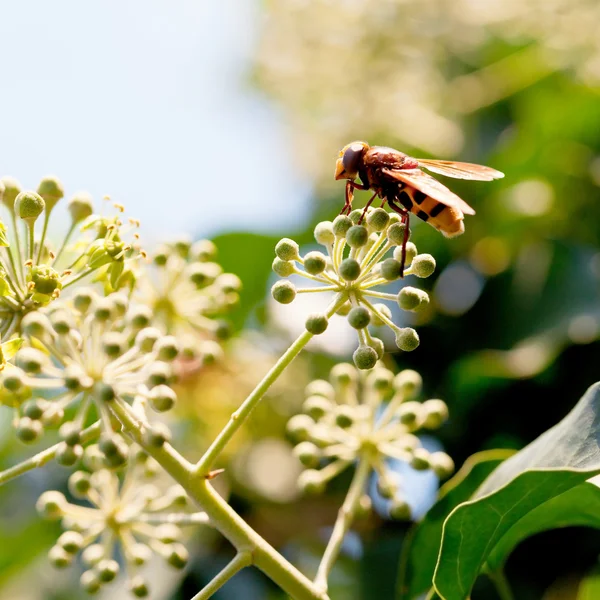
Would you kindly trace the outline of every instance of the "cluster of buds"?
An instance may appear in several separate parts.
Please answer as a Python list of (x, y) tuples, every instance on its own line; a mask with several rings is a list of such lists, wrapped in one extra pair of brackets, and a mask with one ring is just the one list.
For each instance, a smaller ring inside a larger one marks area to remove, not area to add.
[[(174, 380), (173, 362), (180, 353), (193, 355), (193, 349), (181, 348), (174, 337), (164, 335), (152, 325), (152, 311), (147, 306), (130, 304), (125, 295), (117, 292), (101, 298), (92, 289), (82, 288), (67, 302), (62, 300), (43, 311), (32, 311), (23, 318), (22, 329), (28, 345), (20, 348), (14, 359), (15, 366), (5, 368), (0, 377), (0, 401), (14, 407), (17, 436), (24, 442), (33, 442), (41, 436), (45, 427), (60, 426), (59, 434), (63, 441), (56, 460), (65, 465), (73, 465), (82, 456), (81, 431), (92, 416), (99, 419), (102, 427), (101, 446), (108, 466), (119, 466), (126, 461), (127, 447), (112, 421), (110, 403), (130, 403), (138, 414), (145, 416), (147, 405), (160, 412), (169, 410), (177, 399), (171, 385)], [(169, 434), (165, 431), (156, 431), (156, 436), (164, 441)]]
[[(68, 209), (71, 216), (71, 224), (56, 252), (47, 240), (48, 226), (53, 209), (64, 196), (63, 186), (56, 177), (46, 177), (41, 181), (36, 191), (23, 191), (16, 180), (5, 176), (0, 181), (0, 199), (9, 212), (10, 228), (0, 220), (0, 335), (7, 337), (20, 330), (21, 321), (24, 315), (43, 306), (58, 298), (62, 290), (94, 272), (112, 290), (119, 288), (132, 276), (131, 261), (145, 255), (137, 246), (138, 233), (131, 234), (131, 242), (124, 241), (130, 231), (137, 229), (139, 222), (132, 220), (125, 226), (119, 217), (124, 208), (115, 204), (119, 214), (114, 217), (94, 216), (91, 198), (85, 191), (75, 194), (69, 202)], [(40, 238), (35, 226), (42, 221)], [(72, 239), (79, 227), (79, 235)]]
[[(379, 366), (369, 372), (359, 371), (350, 364), (339, 364), (331, 370), (330, 381), (314, 380), (307, 388), (302, 414), (295, 415), (288, 423), (288, 433), (297, 443), (293, 452), (307, 469), (300, 476), (299, 485), (305, 492), (318, 493), (324, 490), (327, 482), (359, 460), (366, 460), (377, 475), (378, 492), (391, 502), (390, 514), (393, 518), (409, 519), (411, 515), (409, 506), (402, 493), (402, 482), (397, 474), (388, 467), (387, 459), (402, 460), (418, 471), (432, 469), (441, 479), (449, 476), (454, 468), (452, 459), (443, 452), (430, 453), (423, 447), (415, 433), (420, 430), (433, 430), (439, 428), (448, 418), (448, 408), (442, 400), (436, 399), (419, 402), (415, 400), (420, 395), (422, 384), (421, 376), (413, 370), (404, 370), (395, 376), (391, 371)], [(369, 497), (364, 495), (361, 503), (363, 507), (371, 505)]]
[[(299, 293), (329, 292), (337, 294), (338, 304), (337, 314), (344, 316), (357, 332), (359, 345), (353, 356), (355, 365), (361, 369), (371, 369), (382, 356), (384, 349), (383, 342), (370, 333), (368, 326), (388, 326), (393, 332), (399, 349), (412, 352), (419, 344), (419, 338), (414, 328), (397, 326), (393, 321), (389, 307), (378, 301), (383, 300), (397, 303), (402, 310), (419, 311), (428, 305), (429, 297), (426, 292), (411, 286), (404, 286), (397, 295), (375, 289), (400, 279), (403, 275), (401, 265), (405, 228), (396, 214), (390, 214), (382, 208), (368, 210), (364, 225), (359, 224), (363, 210), (354, 210), (349, 216), (340, 215), (332, 222), (320, 222), (315, 229), (315, 240), (326, 248), (327, 255), (319, 251), (311, 251), (301, 258), (298, 244), (291, 239), (283, 239), (276, 246), (276, 257), (273, 263), (273, 271), (282, 277), (301, 276), (314, 283), (310, 287), (298, 288), (289, 279), (279, 281), (272, 287), (272, 296), (278, 302), (285, 304), (291, 303)], [(430, 254), (417, 254), (416, 246), (409, 241), (406, 245), (406, 265), (403, 273), (425, 279), (435, 271), (435, 260)], [(306, 319), (306, 329), (316, 335), (326, 331), (328, 324), (328, 314), (314, 313)], [(390, 251), (392, 256), (385, 258)]]
[(183, 535), (182, 527), (208, 523), (206, 513), (194, 512), (183, 489), (177, 485), (165, 488), (161, 479), (158, 464), (134, 445), (128, 446), (129, 466), (121, 482), (115, 471), (102, 468), (97, 445), (87, 446), (83, 459), (84, 465), (93, 472), (77, 471), (70, 476), (68, 485), (71, 496), (84, 504), (70, 503), (60, 491), (47, 491), (38, 499), (37, 510), (44, 518), (61, 521), (65, 530), (49, 552), (49, 559), (56, 568), (65, 568), (72, 564), (80, 552), (83, 563), (87, 568), (80, 577), (81, 587), (89, 593), (96, 593), (106, 584), (114, 580), (121, 570), (119, 557), (124, 563), (129, 590), (135, 597), (146, 597), (149, 593), (149, 585), (140, 571), (155, 553), (176, 569), (182, 569), (188, 563), (188, 551), (181, 542)]
[(195, 343), (198, 355), (203, 364), (210, 363), (222, 353), (218, 341), (228, 338), (230, 331), (229, 323), (221, 318), (232, 308), (238, 304), (241, 281), (235, 274), (224, 273), (221, 266), (215, 261), (217, 252), (215, 245), (210, 240), (201, 240), (193, 243), (186, 238), (162, 245), (153, 257), (154, 269), (146, 271), (138, 282), (136, 296), (151, 308), (157, 322), (166, 332)]

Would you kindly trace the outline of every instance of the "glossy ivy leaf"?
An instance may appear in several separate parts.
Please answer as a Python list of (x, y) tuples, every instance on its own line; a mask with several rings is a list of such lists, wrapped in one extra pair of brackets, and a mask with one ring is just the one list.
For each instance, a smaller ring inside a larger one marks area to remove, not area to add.
[(511, 450), (492, 450), (477, 453), (467, 459), (456, 475), (440, 488), (439, 499), (420, 522), (414, 525), (405, 539), (400, 564), (397, 594), (398, 600), (413, 600), (421, 596), (431, 588), (441, 540), (443, 524), (450, 512), (459, 504), (469, 499), (476, 490), (498, 465), (515, 452)]
[[(600, 384), (595, 384), (587, 392), (571, 412), (559, 423), (501, 465), (491, 474), (477, 491), (473, 499), (462, 504), (453, 510), (444, 523), (442, 543), (434, 577), (434, 585), (439, 595), (446, 600), (463, 600), (467, 598), (479, 573), (487, 567), (487, 561), (496, 568), (503, 564), (511, 549), (528, 534), (556, 527), (579, 523), (578, 519), (589, 510), (594, 510), (598, 492), (586, 480), (600, 473)], [(591, 499), (583, 501), (587, 505), (582, 508), (577, 501), (572, 511), (568, 503), (581, 495), (572, 490), (579, 487), (578, 492), (590, 492)], [(560, 500), (562, 494), (569, 495)]]

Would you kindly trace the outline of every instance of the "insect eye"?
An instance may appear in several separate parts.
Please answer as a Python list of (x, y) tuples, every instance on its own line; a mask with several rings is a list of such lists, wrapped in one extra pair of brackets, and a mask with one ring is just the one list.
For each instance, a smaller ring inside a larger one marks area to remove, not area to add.
[(358, 172), (359, 162), (364, 151), (364, 146), (357, 144), (352, 144), (343, 152), (342, 163), (344, 168), (346, 172), (352, 174)]

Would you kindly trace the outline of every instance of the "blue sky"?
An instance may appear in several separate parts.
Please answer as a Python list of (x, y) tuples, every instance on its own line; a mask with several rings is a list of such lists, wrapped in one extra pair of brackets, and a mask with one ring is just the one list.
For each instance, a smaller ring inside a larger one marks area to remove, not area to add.
[(0, 63), (2, 78), (0, 97), (0, 174), (14, 176), (27, 188), (35, 187), (42, 176), (53, 173), (62, 179), (68, 196), (79, 189), (89, 190), (98, 202), (105, 193), (127, 206), (127, 215), (141, 218), (143, 239), (157, 240), (182, 232), (203, 235), (230, 229), (261, 230), (294, 228), (308, 217), (308, 185), (295, 175), (284, 122), (267, 100), (246, 83), (259, 24), (258, 2), (242, 2), (238, 0), (161, 2), (144, 0), (90, 2), (33, 0), (22, 2), (4, 2), (0, 7)]

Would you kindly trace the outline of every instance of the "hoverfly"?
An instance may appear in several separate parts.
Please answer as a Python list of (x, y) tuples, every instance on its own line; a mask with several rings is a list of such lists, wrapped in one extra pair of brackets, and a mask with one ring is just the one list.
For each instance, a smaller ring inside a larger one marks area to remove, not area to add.
[[(474, 215), (475, 211), (463, 200), (434, 178), (422, 171), (422, 167), (437, 174), (459, 179), (489, 181), (504, 177), (503, 173), (492, 168), (476, 164), (442, 160), (416, 159), (392, 148), (369, 145), (362, 141), (355, 141), (345, 146), (340, 152), (336, 163), (335, 180), (347, 179), (344, 206), (340, 214), (349, 214), (352, 208), (353, 194), (354, 189), (375, 191), (363, 211), (361, 222), (368, 208), (377, 196), (383, 199), (382, 206), (387, 202), (394, 211), (400, 214), (405, 227), (401, 266), (403, 274), (409, 230), (409, 216), (411, 212), (447, 237), (456, 237), (464, 232), (463, 218), (465, 214)], [(355, 181), (357, 177), (362, 181), (361, 185)]]

